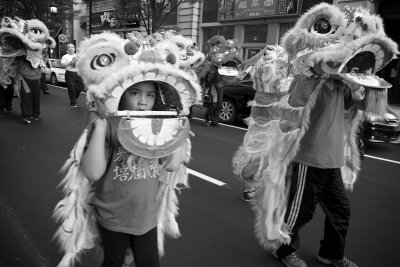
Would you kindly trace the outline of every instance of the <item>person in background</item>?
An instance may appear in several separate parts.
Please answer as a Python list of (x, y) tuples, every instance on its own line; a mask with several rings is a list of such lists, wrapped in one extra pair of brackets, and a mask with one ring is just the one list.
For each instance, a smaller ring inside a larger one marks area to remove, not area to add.
[(74, 108), (78, 107), (77, 100), (80, 94), (84, 89), (84, 85), (83, 81), (77, 72), (76, 66), (75, 66), (77, 59), (75, 52), (75, 48), (74, 44), (70, 43), (67, 46), (67, 53), (61, 59), (61, 65), (66, 68), (65, 78), (67, 85), (70, 102), (70, 107)]
[(41, 89), (40, 84), (40, 80), (42, 72), (42, 68), (33, 68), (28, 60), (24, 57), (18, 57), (16, 59), (19, 69), (20, 75), (16, 79), (17, 84), (20, 94), (21, 120), (19, 121), (23, 124), (30, 124), (32, 120), (38, 121), (41, 120), (40, 115), (40, 93)]
[(13, 93), (14, 93), (12, 85), (8, 85), (5, 87), (4, 88), (1, 84), (0, 86), (0, 113), (11, 112), (12, 110), (12, 105)]

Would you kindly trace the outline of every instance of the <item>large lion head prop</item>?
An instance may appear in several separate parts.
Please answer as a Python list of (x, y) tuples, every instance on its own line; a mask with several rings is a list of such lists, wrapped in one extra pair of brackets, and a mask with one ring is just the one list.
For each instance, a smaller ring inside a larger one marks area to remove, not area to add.
[(346, 81), (350, 81), (366, 88), (366, 97), (364, 101), (367, 112), (375, 113), (382, 116), (386, 109), (386, 91), (391, 85), (377, 76), (376, 72), (380, 70), (399, 53), (397, 44), (387, 37), (383, 29), (382, 19), (361, 8), (352, 8), (346, 7), (343, 12), (333, 5), (322, 3), (312, 8), (301, 17), (296, 24), (282, 39), (282, 44), (292, 59), (294, 74), (302, 74), (308, 76), (336, 76)]
[(206, 46), (205, 51), (207, 59), (211, 65), (215, 66), (218, 70), (218, 74), (225, 76), (232, 76), (236, 77), (238, 73), (238, 67), (243, 61), (239, 54), (240, 47), (237, 40), (226, 39), (222, 36), (216, 35), (209, 39)]
[(0, 33), (0, 56), (4, 58), (2, 68), (0, 72), (0, 83), (11, 84), (10, 76), (16, 76), (11, 65), (15, 58), (19, 56), (25, 56), (28, 61), (30, 61), (33, 68), (39, 68), (37, 67), (45, 68), (44, 55), (48, 48), (55, 48), (55, 43), (54, 39), (50, 37), (48, 29), (44, 23), (36, 19), (29, 20), (25, 20), (18, 18), (12, 19), (8, 17), (4, 17), (1, 22)]
[(13, 19), (6, 17), (1, 20), (0, 37), (0, 45), (2, 49), (1, 54), (2, 57), (13, 57), (22, 55), (26, 55), (28, 60), (32, 62), (32, 67), (44, 66), (43, 59), (43, 53), (48, 47), (53, 48), (55, 47), (55, 43), (54, 39), (50, 37), (48, 29), (44, 23), (36, 19), (29, 20), (25, 20), (18, 18)]
[[(143, 51), (131, 59), (132, 51), (138, 51), (131, 47), (136, 45), (132, 42), (124, 40), (114, 33), (102, 33), (82, 42), (78, 52), (77, 70), (88, 87), (88, 99), (98, 113), (104, 117), (123, 116), (118, 130), (118, 136), (121, 143), (128, 151), (147, 158), (162, 157), (174, 152), (189, 135), (189, 124), (186, 116), (189, 112), (190, 106), (201, 99), (201, 88), (196, 82), (193, 76), (181, 69), (182, 63), (181, 51), (168, 40), (163, 41), (151, 48)], [(162, 102), (156, 111), (148, 112), (135, 112), (119, 110), (120, 98), (126, 90), (138, 83), (144, 81), (154, 81), (157, 85), (157, 92)]]

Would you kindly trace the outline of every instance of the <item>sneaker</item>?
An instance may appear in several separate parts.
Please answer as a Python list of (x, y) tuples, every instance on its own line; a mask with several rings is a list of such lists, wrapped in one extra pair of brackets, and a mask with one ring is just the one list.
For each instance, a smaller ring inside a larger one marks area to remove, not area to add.
[(343, 259), (336, 260), (322, 257), (318, 255), (317, 256), (317, 260), (322, 263), (325, 264), (337, 267), (357, 267), (359, 266), (345, 257), (341, 258)]
[(246, 190), (242, 193), (241, 198), (242, 200), (248, 202), (254, 201), (255, 194), (255, 190)]
[(20, 123), (25, 124), (29, 124), (32, 122), (27, 118), (21, 118), (20, 121)]
[(71, 108), (77, 108), (79, 106), (77, 104), (73, 104), (72, 106), (71, 104)]
[(42, 120), (41, 119), (41, 118), (37, 116), (38, 117), (33, 117), (33, 120), (38, 121)]
[(282, 262), (285, 266), (290, 267), (307, 267), (307, 264), (300, 258), (296, 252), (294, 252), (289, 255), (281, 259)]

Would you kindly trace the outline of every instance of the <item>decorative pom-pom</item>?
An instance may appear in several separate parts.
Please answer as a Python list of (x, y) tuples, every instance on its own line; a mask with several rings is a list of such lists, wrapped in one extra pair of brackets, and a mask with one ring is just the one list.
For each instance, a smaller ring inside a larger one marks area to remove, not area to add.
[(129, 42), (124, 45), (125, 54), (126, 53), (128, 55), (133, 55), (137, 53), (138, 49), (138, 48), (136, 44), (132, 42)]
[(172, 64), (172, 65), (176, 63), (176, 58), (174, 54), (168, 54), (167, 58), (166, 56), (166, 61), (171, 64)]

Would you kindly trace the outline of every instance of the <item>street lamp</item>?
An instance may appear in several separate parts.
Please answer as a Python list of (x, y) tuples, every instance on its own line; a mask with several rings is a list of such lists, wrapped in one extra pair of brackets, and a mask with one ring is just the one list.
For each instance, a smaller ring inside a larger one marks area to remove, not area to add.
[(53, 2), (55, 1), (52, 1), (49, 7), (50, 8), (50, 12), (52, 15), (57, 14), (58, 10), (57, 8), (59, 7)]

